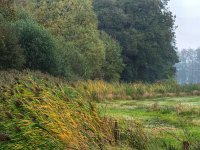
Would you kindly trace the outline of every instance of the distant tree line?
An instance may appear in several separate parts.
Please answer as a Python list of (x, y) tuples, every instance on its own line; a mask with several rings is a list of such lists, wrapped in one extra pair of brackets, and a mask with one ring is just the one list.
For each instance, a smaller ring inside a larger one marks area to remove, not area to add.
[(19, 69), (17, 70), (25, 69), (38, 70), (49, 73), (56, 76), (62, 76), (69, 80), (102, 79), (109, 81), (144, 81), (151, 82), (172, 77), (175, 73), (174, 65), (177, 61), (174, 32), (174, 17), (167, 8), (167, 0), (93, 0), (56, 0), (2, 0), (0, 3), (0, 69)]
[(200, 83), (200, 48), (196, 49), (184, 49), (179, 52), (178, 53), (180, 63), (176, 64), (177, 71), (176, 76), (178, 82), (182, 84), (193, 84)]

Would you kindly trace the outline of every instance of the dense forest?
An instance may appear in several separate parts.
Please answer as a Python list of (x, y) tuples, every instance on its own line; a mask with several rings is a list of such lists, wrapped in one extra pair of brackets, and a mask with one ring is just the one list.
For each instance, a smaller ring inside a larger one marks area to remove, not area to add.
[(177, 58), (175, 50), (174, 23), (174, 18), (171, 12), (167, 8), (167, 1), (141, 0), (119, 0), (115, 1), (111, 0), (95, 0), (94, 7), (98, 17), (99, 21), (99, 29), (104, 31), (117, 40), (120, 44), (122, 48), (122, 57), (125, 64), (125, 67), (121, 75), (121, 79), (127, 81), (154, 81), (168, 78), (173, 76), (175, 69), (174, 71), (173, 65), (177, 62)]
[(97, 0), (60, 0), (1, 0), (0, 5), (0, 52), (1, 56), (0, 61), (0, 70), (15, 69), (21, 70), (24, 69), (37, 70), (57, 76), (63, 77), (70, 81), (92, 79), (102, 79), (108, 81), (123, 81), (127, 82), (138, 81), (150, 82), (170, 78), (175, 75), (175, 71), (174, 64), (178, 62), (176, 51), (175, 38), (174, 32), (175, 28), (174, 23), (174, 17), (167, 7), (168, 0)]

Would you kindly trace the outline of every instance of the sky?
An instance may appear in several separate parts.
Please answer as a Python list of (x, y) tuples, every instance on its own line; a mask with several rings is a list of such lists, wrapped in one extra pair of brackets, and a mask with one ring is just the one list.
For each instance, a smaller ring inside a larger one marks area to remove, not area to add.
[(176, 30), (176, 41), (178, 49), (179, 50), (186, 49), (190, 48), (195, 49), (199, 47), (200, 47), (200, 0), (171, 0), (169, 3), (169, 9), (174, 13), (172, 14), (176, 15), (176, 24), (178, 27)]

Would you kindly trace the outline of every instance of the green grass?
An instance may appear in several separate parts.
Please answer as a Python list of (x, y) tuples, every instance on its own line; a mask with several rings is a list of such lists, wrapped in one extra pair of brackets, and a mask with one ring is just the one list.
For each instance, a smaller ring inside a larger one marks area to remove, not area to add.
[(23, 71), (25, 72), (12, 71), (6, 72), (0, 71), (0, 150), (31, 150), (35, 149), (40, 150), (55, 150), (78, 149), (98, 149), (107, 144), (113, 143), (112, 133), (109, 120), (105, 118), (101, 118), (98, 113), (98, 109), (90, 102), (83, 99), (79, 93), (75, 89), (71, 87), (64, 81), (58, 78), (55, 78), (48, 75), (36, 72)]
[[(184, 141), (189, 141), (191, 144), (191, 149), (195, 149), (194, 147), (200, 138), (200, 97), (170, 97), (165, 98), (160, 98), (137, 100), (124, 100), (106, 101), (100, 104), (99, 105), (101, 111), (101, 115), (106, 116), (112, 117), (120, 121), (122, 127), (129, 127), (134, 126), (135, 122), (139, 122), (143, 127), (146, 133), (150, 137), (151, 145), (153, 144), (153, 148), (149, 145), (149, 149), (155, 149), (155, 147), (159, 147), (160, 150), (162, 143), (166, 143), (175, 147), (175, 149), (181, 149), (181, 143)], [(164, 149), (170, 149), (167, 145)]]
[[(153, 93), (163, 87), (162, 85), (127, 84), (123, 85), (119, 84), (109, 84), (102, 81), (94, 81), (82, 82), (76, 85), (67, 82), (61, 79), (52, 77), (48, 75), (37, 72), (26, 71), (22, 72), (14, 71), (10, 71), (0, 72), (0, 150), (15, 149), (68, 149), (72, 148), (79, 149), (103, 149), (107, 150), (122, 149), (126, 150), (131, 149), (146, 150), (164, 150), (181, 149), (181, 143), (184, 141), (189, 141), (191, 145), (191, 150), (200, 149), (197, 143), (200, 138), (200, 97), (172, 97), (177, 95), (172, 94), (171, 97), (162, 98), (160, 94), (158, 98), (145, 99), (140, 89), (138, 100), (130, 100), (132, 98), (136, 98), (134, 94), (131, 96), (126, 93), (124, 86), (129, 87), (129, 94), (143, 86), (147, 90), (152, 86)], [(117, 131), (114, 124), (115, 120), (119, 120), (119, 144), (115, 146), (115, 143), (113, 131)], [(97, 104), (100, 109), (96, 109), (96, 100), (103, 101)], [(113, 100), (118, 98), (121, 99), (129, 99), (129, 100)], [(149, 98), (155, 96), (146, 94)], [(104, 97), (107, 101), (103, 102)], [(146, 91), (151, 94), (152, 91)]]

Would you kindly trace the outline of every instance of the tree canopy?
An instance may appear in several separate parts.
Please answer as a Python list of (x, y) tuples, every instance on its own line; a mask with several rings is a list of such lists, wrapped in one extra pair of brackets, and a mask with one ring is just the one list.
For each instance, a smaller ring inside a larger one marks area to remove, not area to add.
[[(109, 81), (116, 81), (120, 80), (128, 82), (137, 81), (143, 81), (152, 82), (158, 80), (170, 78), (175, 75), (175, 70), (174, 65), (177, 61), (176, 49), (174, 31), (174, 17), (171, 12), (167, 9), (167, 4), (168, 0), (78, 0), (14, 0), (5, 0), (0, 2), (0, 18), (3, 18), (2, 28), (0, 33), (2, 37), (0, 52), (2, 54), (8, 54), (9, 56), (2, 57), (0, 65), (3, 69), (12, 68), (17, 68), (21, 69), (26, 68), (43, 71), (57, 76), (61, 76), (69, 80), (103, 79)], [(9, 66), (5, 63), (5, 59), (11, 65), (13, 60), (18, 67), (13, 66)], [(6, 35), (12, 30), (12, 35)], [(13, 45), (11, 48), (4, 45)]]
[(66, 51), (72, 51), (73, 55), (76, 56), (76, 61), (71, 61), (71, 67), (73, 72), (83, 78), (93, 78), (98, 77), (100, 71), (102, 67), (105, 56), (105, 48), (102, 41), (100, 40), (100, 36), (99, 32), (97, 28), (97, 19), (94, 12), (92, 8), (92, 0), (60, 0), (54, 1), (44, 0), (35, 1), (32, 10), (37, 19), (38, 22), (43, 25), (51, 31), (54, 35), (63, 37), (68, 47), (73, 48), (73, 50), (66, 48)]
[(146, 81), (154, 81), (167, 78), (173, 76), (175, 72), (174, 65), (177, 61), (175, 42), (174, 29), (174, 18), (171, 12), (167, 9), (166, 5), (167, 1), (143, 0), (95, 0), (94, 7), (96, 12), (98, 16), (99, 24), (99, 29), (103, 30), (113, 37), (118, 40), (122, 48), (122, 56), (126, 67), (121, 76), (122, 80), (129, 81), (135, 81), (139, 80)]

